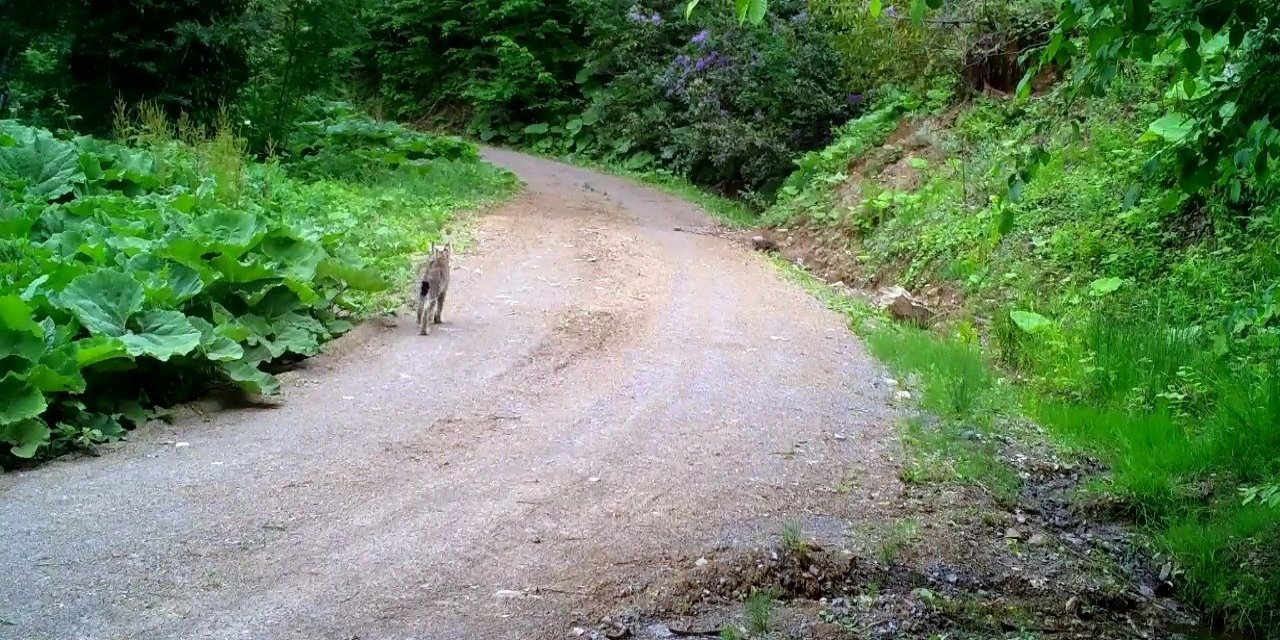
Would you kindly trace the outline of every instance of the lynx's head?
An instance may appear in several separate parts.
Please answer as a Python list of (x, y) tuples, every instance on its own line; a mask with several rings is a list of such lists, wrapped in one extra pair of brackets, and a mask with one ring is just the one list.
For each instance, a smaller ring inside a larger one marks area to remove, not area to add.
[(430, 248), (427, 262), (431, 265), (448, 265), (451, 255), (451, 244), (446, 242), (442, 244), (433, 244)]

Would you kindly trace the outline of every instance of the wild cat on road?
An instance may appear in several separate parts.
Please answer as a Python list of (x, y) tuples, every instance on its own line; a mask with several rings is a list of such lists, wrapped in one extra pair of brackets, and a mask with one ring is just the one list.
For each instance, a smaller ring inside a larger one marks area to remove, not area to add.
[(449, 283), (451, 247), (448, 243), (441, 246), (433, 245), (422, 269), (419, 284), (419, 293), (417, 318), (421, 335), (430, 335), (431, 325), (442, 323), (441, 314)]

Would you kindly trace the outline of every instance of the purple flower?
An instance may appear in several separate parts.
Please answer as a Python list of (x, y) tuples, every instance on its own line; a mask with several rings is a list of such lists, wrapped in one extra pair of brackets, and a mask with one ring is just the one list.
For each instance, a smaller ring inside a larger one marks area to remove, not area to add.
[(660, 15), (656, 13), (647, 16), (641, 13), (636, 8), (632, 8), (627, 15), (628, 19), (639, 24), (648, 24), (659, 25), (662, 21)]
[(850, 93), (847, 97), (848, 103), (852, 105), (857, 105), (861, 104), (864, 100), (864, 96), (860, 93)]
[(883, 14), (891, 18), (898, 18), (898, 13), (895, 7), (892, 6), (884, 7)]
[(692, 43), (701, 45), (706, 41), (709, 35), (709, 31), (704, 29), (692, 37), (691, 41)]

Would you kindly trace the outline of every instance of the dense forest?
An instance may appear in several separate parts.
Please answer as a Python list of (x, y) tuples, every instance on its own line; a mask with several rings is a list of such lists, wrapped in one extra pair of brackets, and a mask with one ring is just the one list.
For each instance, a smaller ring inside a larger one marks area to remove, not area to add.
[[(8, 461), (50, 456), (117, 438), (167, 404), (218, 383), (270, 393), (276, 370), (373, 312), (394, 306), (412, 255), (438, 236), (451, 212), (510, 192), (513, 178), (480, 162), (473, 140), (569, 159), (660, 182), (685, 181), (741, 204), (748, 224), (775, 229), (785, 253), (823, 277), (855, 288), (897, 284), (929, 295), (940, 312), (927, 348), (911, 333), (870, 340), (884, 358), (933, 381), (924, 403), (958, 434), (1002, 428), (992, 416), (1011, 411), (1034, 419), (1057, 445), (1102, 461), (1108, 469), (1080, 500), (1135, 519), (1155, 552), (1171, 555), (1167, 580), (1230, 627), (1262, 634), (1275, 628), (1280, 600), (1280, 207), (1272, 165), (1280, 154), (1280, 4), (1262, 0), (792, 0), (717, 2), (602, 0), (130, 0), (112, 3), (9, 0), (0, 11), (0, 356), (0, 434)], [(925, 470), (998, 490), (1016, 481), (964, 464)], [(958, 436), (926, 445), (961, 457), (982, 455)]]

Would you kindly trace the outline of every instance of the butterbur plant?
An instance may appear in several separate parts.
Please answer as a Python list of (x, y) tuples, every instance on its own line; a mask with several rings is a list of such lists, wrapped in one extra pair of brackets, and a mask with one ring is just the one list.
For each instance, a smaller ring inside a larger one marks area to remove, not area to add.
[[(317, 354), (321, 344), (353, 326), (340, 312), (352, 297), (385, 289), (384, 269), (372, 270), (365, 265), (381, 258), (370, 231), (352, 230), (359, 223), (317, 199), (333, 190), (292, 181), (276, 165), (254, 164), (236, 169), (240, 198), (221, 197), (219, 183), (229, 172), (209, 172), (208, 151), (218, 138), (189, 145), (155, 138), (144, 149), (83, 137), (64, 141), (43, 130), (0, 120), (0, 465), (85, 448), (116, 439), (151, 417), (150, 408), (182, 400), (216, 385), (238, 387), (252, 394), (273, 394), (279, 387), (268, 368)], [(310, 145), (345, 144), (349, 154), (371, 146), (385, 165), (387, 155), (408, 154), (433, 160), (395, 159), (400, 171), (442, 171), (476, 161), (476, 150), (466, 143), (421, 135), (349, 115), (324, 124), (325, 138)], [(222, 151), (240, 153), (233, 144)]]

